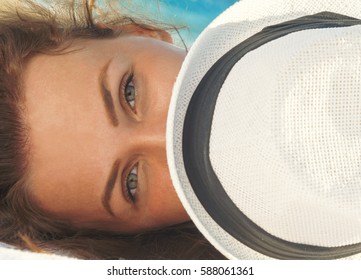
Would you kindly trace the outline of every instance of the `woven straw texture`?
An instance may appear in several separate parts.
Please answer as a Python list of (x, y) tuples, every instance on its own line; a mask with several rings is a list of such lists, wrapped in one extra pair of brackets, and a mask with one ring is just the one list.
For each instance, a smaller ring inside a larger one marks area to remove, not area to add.
[[(291, 242), (330, 247), (347, 245), (361, 242), (361, 30), (361, 26), (312, 30), (297, 32), (271, 42), (249, 53), (235, 65), (223, 86), (216, 105), (210, 140), (210, 157), (213, 168), (228, 194), (241, 211), (262, 228), (273, 235)], [(191, 188), (184, 167), (182, 155), (182, 132), (184, 119), (189, 101), (200, 80), (212, 65), (231, 48), (268, 26), (325, 11), (361, 18), (361, 1), (301, 0), (296, 1), (274, 0), (243, 0), (227, 10), (204, 31), (190, 50), (175, 85), (170, 107), (167, 126), (167, 154), (173, 183), (182, 202), (193, 221), (210, 242), (228, 258), (237, 259), (269, 259), (245, 246), (229, 235), (212, 220), (197, 199)], [(360, 254), (349, 258), (360, 258)]]

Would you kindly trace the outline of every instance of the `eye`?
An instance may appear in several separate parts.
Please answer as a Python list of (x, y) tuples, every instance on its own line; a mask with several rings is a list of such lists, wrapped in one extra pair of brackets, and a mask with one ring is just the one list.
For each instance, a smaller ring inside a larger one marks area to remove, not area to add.
[(138, 167), (136, 164), (131, 170), (128, 175), (125, 182), (127, 195), (131, 202), (135, 203), (138, 184)]
[(133, 80), (133, 74), (131, 74), (127, 79), (125, 84), (123, 88), (123, 92), (125, 101), (126, 101), (133, 111), (135, 108), (135, 106), (136, 92)]

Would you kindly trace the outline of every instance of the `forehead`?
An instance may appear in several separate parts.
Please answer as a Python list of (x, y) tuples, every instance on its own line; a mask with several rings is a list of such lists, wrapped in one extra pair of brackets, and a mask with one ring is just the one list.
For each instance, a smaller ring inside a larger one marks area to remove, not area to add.
[[(106, 149), (107, 145), (99, 145), (100, 142), (106, 144), (106, 118), (99, 94), (99, 88), (97, 76), (108, 56), (95, 53), (93, 45), (80, 50), (60, 55), (48, 55), (40, 54), (31, 59), (27, 65), (23, 78), (25, 97), (26, 114), (25, 118), (30, 128), (29, 135), (30, 145), (30, 171), (34, 195), (39, 198), (41, 204), (50, 211), (60, 209), (64, 211), (79, 211), (83, 213), (82, 206), (91, 203), (100, 207), (99, 189), (106, 181), (107, 174), (105, 164), (110, 161), (111, 151)], [(95, 195), (80, 196), (84, 191)], [(85, 203), (80, 203), (80, 199), (86, 199)], [(64, 200), (69, 207), (63, 207)], [(64, 198), (58, 201), (55, 197)]]

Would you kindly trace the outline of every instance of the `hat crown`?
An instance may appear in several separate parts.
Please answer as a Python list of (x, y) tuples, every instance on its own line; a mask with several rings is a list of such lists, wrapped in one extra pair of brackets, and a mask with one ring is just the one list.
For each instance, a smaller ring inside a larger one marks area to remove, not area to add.
[[(276, 10), (281, 1), (273, 1), (271, 6), (262, 1), (255, 1), (251, 10), (250, 2), (245, 0), (237, 4), (210, 25), (192, 49), (183, 66), (172, 97), (167, 130), (167, 150), (173, 182), (182, 201), (193, 220), (206, 237), (229, 258), (337, 258), (351, 256), (358, 257), (361, 250), (361, 193), (359, 168), (361, 164), (360, 112), (361, 64), (361, 31), (360, 20), (353, 18), (355, 12), (333, 1), (325, 1), (309, 15), (307, 1), (282, 1), (285, 6), (291, 2), (295, 5), (286, 14), (282, 9)], [(271, 8), (267, 15), (260, 3)]]

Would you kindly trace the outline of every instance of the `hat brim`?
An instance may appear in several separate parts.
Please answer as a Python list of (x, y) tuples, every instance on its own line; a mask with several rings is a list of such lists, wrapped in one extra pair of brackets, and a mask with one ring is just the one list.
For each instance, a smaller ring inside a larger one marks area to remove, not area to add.
[[(257, 34), (267, 27), (326, 11), (336, 13), (355, 18), (359, 18), (361, 5), (358, 1), (332, 1), (328, 0), (316, 1), (293, 1), (275, 0), (271, 1), (251, 0), (245, 0), (235, 4), (210, 24), (195, 42), (185, 60), (174, 88), (169, 110), (167, 125), (167, 157), (173, 184), (181, 201), (194, 223), (210, 242), (229, 259), (267, 259), (273, 257), (256, 251), (240, 242), (218, 225), (203, 206), (193, 189), (189, 180), (184, 164), (183, 132), (187, 109), (191, 99), (201, 79), (218, 60), (222, 56), (238, 44)], [(361, 256), (356, 254), (349, 258), (358, 258)]]

